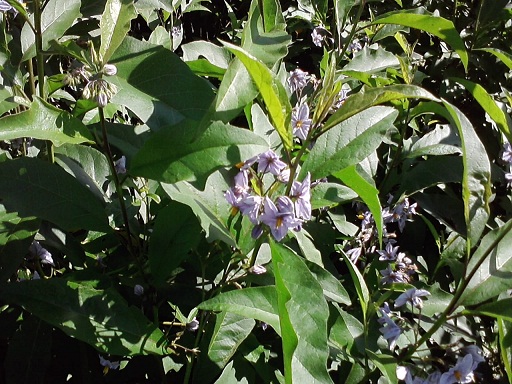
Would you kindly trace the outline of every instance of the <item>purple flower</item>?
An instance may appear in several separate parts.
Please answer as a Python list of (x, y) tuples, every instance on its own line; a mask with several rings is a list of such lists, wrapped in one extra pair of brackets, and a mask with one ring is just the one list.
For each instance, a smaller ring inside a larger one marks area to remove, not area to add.
[(235, 208), (239, 209), (241, 204), (242, 200), (249, 196), (250, 189), (249, 184), (248, 171), (243, 169), (234, 177), (235, 185), (225, 192), (224, 196), (230, 205)]
[(262, 172), (264, 173), (269, 172), (276, 176), (279, 176), (282, 170), (288, 165), (282, 161), (272, 150), (263, 153), (258, 156), (258, 172)]
[(310, 112), (307, 104), (300, 104), (297, 108), (296, 106), (292, 112), (291, 120), (293, 131), (293, 135), (301, 139), (302, 140), (306, 140), (310, 129), (312, 120), (308, 117)]
[(104, 371), (105, 375), (107, 373), (109, 369), (117, 370), (120, 366), (120, 362), (118, 361), (111, 361), (104, 358), (100, 355), (99, 355), (100, 365), (104, 367)]
[(395, 309), (402, 306), (409, 302), (415, 307), (421, 309), (423, 306), (423, 302), (421, 298), (422, 297), (430, 295), (428, 291), (421, 289), (411, 288), (405, 292), (400, 295), (395, 301)]
[(448, 372), (443, 373), (439, 381), (439, 384), (467, 383), (470, 383), (474, 381), (473, 368), (473, 356), (470, 354), (466, 354), (463, 359), (459, 358), (459, 359), (454, 367), (450, 368)]
[(123, 156), (117, 160), (116, 160), (114, 164), (116, 173), (119, 174), (125, 174), (126, 172), (126, 158), (123, 154)]
[(286, 235), (289, 229), (297, 227), (301, 222), (295, 218), (293, 203), (290, 198), (281, 195), (276, 201), (275, 205), (269, 198), (265, 198), (263, 203), (264, 209), (264, 213), (259, 218), (261, 222), (269, 226), (273, 236), (277, 241), (281, 241)]
[(362, 247), (354, 247), (345, 252), (347, 256), (354, 265), (362, 254)]
[(506, 184), (507, 188), (512, 188), (512, 173), (510, 172), (506, 172), (504, 176), (506, 181)]
[(266, 273), (267, 271), (265, 267), (261, 265), (255, 265), (250, 268), (249, 267), (249, 272), (256, 275), (260, 275)]
[(290, 76), (287, 81), (290, 88), (291, 92), (299, 91), (301, 90), (306, 86), (309, 79), (309, 75), (308, 73), (301, 70), (301, 69), (298, 68), (291, 72), (290, 71)]
[(473, 359), (472, 371), (473, 370), (475, 370), (479, 363), (484, 362), (485, 360), (483, 356), (482, 351), (478, 346), (474, 345), (470, 345), (468, 346), (467, 346), (463, 349), (466, 354), (468, 354), (472, 355)]
[(389, 349), (393, 350), (400, 335), (402, 331), (400, 327), (390, 318), (388, 314), (383, 311), (379, 309), (382, 315), (383, 322), (384, 326), (379, 329), (385, 339), (388, 341)]
[(311, 211), (312, 209), (310, 200), (311, 200), (310, 188), (311, 182), (311, 176), (309, 172), (308, 172), (304, 180), (300, 184), (298, 181), (294, 181), (292, 185), (291, 192), (291, 198), (294, 202), (295, 212), (295, 216), (300, 219), (307, 220), (311, 220)]

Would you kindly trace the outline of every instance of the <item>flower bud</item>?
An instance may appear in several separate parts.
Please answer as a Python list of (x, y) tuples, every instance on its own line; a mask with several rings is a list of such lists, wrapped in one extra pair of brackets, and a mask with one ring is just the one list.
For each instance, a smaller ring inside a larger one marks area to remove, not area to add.
[(117, 67), (115, 65), (111, 64), (105, 64), (102, 73), (108, 76), (112, 76), (116, 75), (117, 71)]

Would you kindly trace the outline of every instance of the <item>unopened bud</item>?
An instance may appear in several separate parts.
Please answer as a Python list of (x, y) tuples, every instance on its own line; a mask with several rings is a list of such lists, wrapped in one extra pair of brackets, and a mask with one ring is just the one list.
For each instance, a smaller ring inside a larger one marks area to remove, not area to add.
[(116, 75), (117, 71), (117, 67), (115, 65), (111, 64), (105, 64), (103, 68), (103, 73), (108, 76), (112, 76)]

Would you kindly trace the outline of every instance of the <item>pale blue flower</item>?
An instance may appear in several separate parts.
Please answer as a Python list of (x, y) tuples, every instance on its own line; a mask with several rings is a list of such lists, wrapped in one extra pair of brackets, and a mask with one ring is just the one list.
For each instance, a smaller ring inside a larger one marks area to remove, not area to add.
[(299, 91), (303, 89), (307, 84), (310, 77), (308, 73), (301, 70), (301, 69), (298, 68), (291, 72), (290, 71), (290, 75), (287, 81), (290, 88), (291, 92)]
[(324, 28), (320, 26), (314, 28), (312, 33), (311, 36), (312, 40), (314, 45), (321, 48), (324, 41), (324, 36), (322, 32), (324, 31)]
[(501, 159), (504, 163), (508, 164), (512, 164), (512, 147), (510, 143), (508, 142), (506, 142), (503, 146), (503, 148), (501, 152)]
[(446, 384), (461, 383), (465, 384), (470, 383), (474, 381), (473, 366), (473, 356), (470, 354), (466, 354), (463, 359), (459, 358), (459, 359), (454, 367), (450, 368), (448, 372), (443, 373), (439, 381), (439, 384)]
[(395, 309), (402, 306), (409, 302), (415, 307), (420, 309), (424, 306), (421, 297), (429, 296), (430, 294), (427, 290), (421, 289), (411, 288), (405, 292), (400, 295), (395, 301)]
[(310, 129), (312, 121), (309, 117), (309, 113), (310, 113), (308, 105), (304, 103), (293, 109), (291, 119), (293, 131), (293, 135), (297, 137), (302, 140), (306, 140)]
[(268, 198), (264, 198), (264, 213), (259, 218), (261, 222), (267, 225), (270, 229), (273, 236), (277, 241), (281, 241), (286, 235), (290, 228), (294, 228), (300, 225), (300, 221), (295, 218), (293, 203), (290, 198), (283, 196), (279, 196), (275, 204)]
[(117, 370), (120, 366), (120, 362), (118, 361), (111, 361), (104, 358), (100, 355), (99, 355), (100, 365), (104, 367), (104, 371), (105, 375), (107, 373), (109, 369)]
[(376, 252), (380, 255), (379, 260), (382, 261), (393, 261), (396, 259), (398, 250), (399, 248), (398, 246), (394, 247), (392, 242), (388, 242), (386, 245), (385, 250), (379, 250)]
[(29, 248), (30, 253), (32, 253), (32, 254), (40, 259), (42, 264), (48, 264), (54, 266), (54, 262), (52, 256), (52, 255), (48, 250), (41, 246), (39, 242), (34, 240)]
[(382, 285), (383, 284), (398, 283), (404, 283), (408, 282), (409, 279), (403, 272), (399, 271), (394, 271), (389, 264), (386, 269), (380, 271), (380, 272), (383, 276), (381, 280)]
[(294, 201), (295, 215), (297, 218), (305, 220), (311, 220), (311, 211), (312, 209), (310, 200), (311, 200), (310, 188), (311, 182), (311, 176), (309, 171), (306, 176), (302, 182), (294, 181), (292, 185), (290, 198)]
[(263, 153), (258, 156), (258, 172), (266, 173), (269, 172), (275, 176), (279, 176), (282, 170), (286, 168), (287, 164), (280, 159), (274, 151), (270, 150)]
[(126, 158), (123, 154), (123, 156), (117, 160), (116, 160), (114, 164), (116, 173), (119, 174), (124, 174), (127, 172), (126, 167)]
[(378, 329), (386, 340), (387, 340), (390, 350), (393, 350), (400, 335), (402, 331), (400, 327), (391, 319), (387, 313), (379, 308), (382, 315), (383, 322), (384, 326)]
[(259, 218), (261, 209), (262, 208), (263, 198), (257, 195), (249, 195), (244, 198), (238, 203), (238, 207), (242, 213), (244, 215), (248, 217), (250, 221), (254, 224), (259, 224), (260, 220)]

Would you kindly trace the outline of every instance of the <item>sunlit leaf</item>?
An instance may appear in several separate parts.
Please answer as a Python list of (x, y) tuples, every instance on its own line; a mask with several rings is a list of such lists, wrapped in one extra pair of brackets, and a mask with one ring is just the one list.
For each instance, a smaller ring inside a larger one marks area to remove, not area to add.
[(137, 15), (133, 4), (133, 0), (107, 0), (106, 2), (105, 9), (101, 17), (100, 23), (101, 39), (101, 44), (99, 50), (99, 56), (103, 63), (106, 64), (112, 55), (122, 42), (130, 29), (130, 23)]

